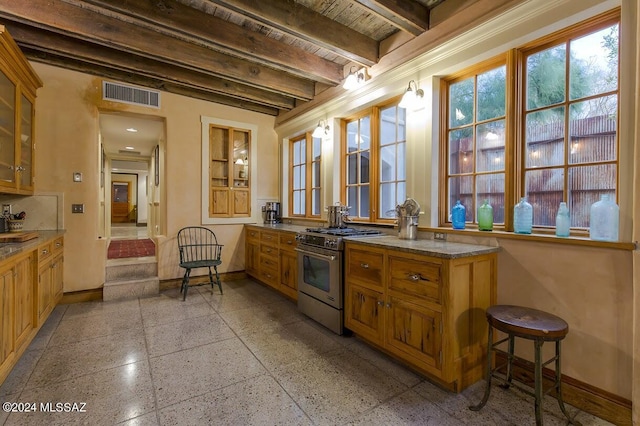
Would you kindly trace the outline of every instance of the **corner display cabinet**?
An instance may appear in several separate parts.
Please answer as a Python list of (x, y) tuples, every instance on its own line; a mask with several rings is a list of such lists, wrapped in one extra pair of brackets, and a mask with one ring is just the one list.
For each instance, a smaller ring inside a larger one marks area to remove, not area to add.
[(0, 25), (0, 192), (5, 193), (31, 195), (34, 190), (34, 159), (35, 155), (34, 126), (36, 90), (42, 86), (42, 82), (24, 56), (4, 26)]

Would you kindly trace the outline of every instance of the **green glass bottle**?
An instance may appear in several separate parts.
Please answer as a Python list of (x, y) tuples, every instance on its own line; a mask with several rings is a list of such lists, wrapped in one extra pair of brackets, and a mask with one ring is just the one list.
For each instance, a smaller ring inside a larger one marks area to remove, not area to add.
[(493, 209), (488, 200), (485, 200), (483, 204), (478, 209), (478, 229), (482, 231), (492, 231), (493, 227)]

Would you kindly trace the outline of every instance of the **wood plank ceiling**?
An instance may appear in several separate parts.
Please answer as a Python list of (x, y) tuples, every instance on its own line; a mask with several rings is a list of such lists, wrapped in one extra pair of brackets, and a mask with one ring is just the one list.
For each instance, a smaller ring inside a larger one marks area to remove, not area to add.
[(352, 66), (369, 67), (380, 61), (381, 43), (401, 34), (405, 42), (430, 30), (430, 15), (444, 7), (451, 16), (477, 0), (130, 0), (0, 0), (0, 23), (5, 26), (29, 59), (118, 81), (175, 93), (276, 116), (311, 100), (322, 91), (341, 84)]

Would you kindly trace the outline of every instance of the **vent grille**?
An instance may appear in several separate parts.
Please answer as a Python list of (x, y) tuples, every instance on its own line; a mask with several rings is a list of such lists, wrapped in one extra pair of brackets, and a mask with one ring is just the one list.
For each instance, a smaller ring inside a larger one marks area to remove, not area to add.
[(160, 92), (149, 90), (123, 84), (103, 81), (103, 99), (112, 101), (158, 108), (160, 107)]
[(141, 152), (137, 151), (125, 150), (119, 150), (118, 153), (123, 154), (137, 155), (141, 155)]

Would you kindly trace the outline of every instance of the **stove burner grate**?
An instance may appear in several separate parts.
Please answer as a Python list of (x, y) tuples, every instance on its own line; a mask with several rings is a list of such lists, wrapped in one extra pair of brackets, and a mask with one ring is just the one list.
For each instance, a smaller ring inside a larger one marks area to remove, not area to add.
[(308, 232), (324, 234), (328, 235), (341, 236), (347, 236), (370, 235), (378, 235), (382, 232), (374, 229), (367, 229), (345, 228), (307, 228), (306, 231)]

